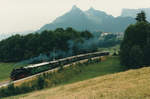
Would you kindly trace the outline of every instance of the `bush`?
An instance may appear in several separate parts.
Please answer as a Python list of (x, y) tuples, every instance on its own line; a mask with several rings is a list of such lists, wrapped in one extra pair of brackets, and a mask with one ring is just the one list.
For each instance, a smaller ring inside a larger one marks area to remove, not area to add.
[(8, 87), (7, 91), (8, 89), (8, 94), (12, 95), (16, 94), (16, 87), (15, 89), (14, 84), (9, 84)]
[(3, 97), (15, 95), (18, 93), (18, 89), (17, 91), (15, 86), (14, 88), (14, 84), (9, 84), (8, 87), (0, 89), (0, 97)]
[(43, 89), (45, 84), (45, 81), (43, 77), (41, 76), (39, 76), (37, 82), (37, 89)]

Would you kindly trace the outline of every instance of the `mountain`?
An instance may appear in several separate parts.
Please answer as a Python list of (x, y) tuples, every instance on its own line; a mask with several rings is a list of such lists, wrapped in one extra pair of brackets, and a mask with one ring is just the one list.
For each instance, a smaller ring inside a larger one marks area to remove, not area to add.
[(123, 32), (129, 24), (134, 23), (135, 23), (135, 20), (133, 18), (129, 17), (114, 17), (111, 15), (109, 15), (102, 11), (96, 10), (94, 8), (90, 8), (87, 12), (86, 10), (86, 13), (90, 20), (91, 18), (92, 22), (93, 20), (96, 25), (97, 23), (98, 28), (96, 28), (102, 30), (100, 31), (109, 32)]
[(146, 14), (147, 20), (150, 21), (150, 8), (142, 8), (138, 9), (123, 9), (121, 15), (123, 17), (131, 17), (136, 18), (137, 13), (142, 12), (140, 11), (144, 11)]
[(67, 13), (62, 16), (61, 16), (57, 18), (52, 23), (44, 25), (40, 30), (40, 31), (47, 30), (45, 29), (51, 30), (52, 28), (52, 30), (57, 28), (58, 27), (64, 27), (62, 28), (72, 27), (78, 30), (85, 30), (91, 28), (95, 28), (91, 26), (95, 25), (95, 23), (91, 20), (89, 20), (86, 14), (81, 10), (75, 6), (73, 6), (71, 10)]
[(52, 23), (44, 25), (39, 31), (40, 32), (44, 30), (53, 30), (57, 28), (64, 28), (71, 27), (75, 29), (80, 31), (83, 30), (97, 31), (112, 32), (123, 32), (128, 25), (135, 22), (135, 19), (130, 17), (116, 17), (116, 18), (111, 15), (109, 15), (102, 11), (96, 10), (94, 8), (90, 8), (90, 9), (86, 11), (82, 11), (81, 9), (76, 6), (73, 6), (71, 10), (62, 16), (59, 17), (55, 19)]

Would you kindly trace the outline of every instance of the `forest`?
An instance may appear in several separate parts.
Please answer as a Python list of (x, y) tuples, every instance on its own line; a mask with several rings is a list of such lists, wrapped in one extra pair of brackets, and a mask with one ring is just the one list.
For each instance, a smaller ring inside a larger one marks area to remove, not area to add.
[[(79, 46), (84, 43), (85, 40), (88, 40), (94, 36), (89, 32), (87, 31), (78, 32), (71, 28), (68, 28), (65, 30), (61, 28), (59, 28), (53, 31), (44, 31), (40, 33), (31, 33), (27, 35), (23, 36), (18, 34), (10, 37), (1, 41), (0, 42), (0, 61), (3, 62), (15, 62), (24, 60), (41, 55), (42, 57), (42, 54), (46, 56), (53, 57), (54, 51), (57, 55), (59, 52), (61, 57), (73, 55), (80, 53), (82, 53), (82, 52), (81, 48), (79, 53), (78, 49), (79, 51)], [(54, 55), (58, 57), (60, 56)]]
[(83, 53), (92, 52), (96, 51), (98, 48), (107, 47), (113, 46), (117, 44), (120, 44), (121, 40), (118, 40), (116, 35), (112, 34), (109, 34), (103, 37), (101, 35), (102, 32), (94, 32), (92, 33), (86, 30), (84, 31), (77, 31), (70, 27), (69, 27), (65, 29), (61, 28), (57, 28), (57, 29), (52, 31), (52, 30), (47, 31), (46, 29), (45, 31), (38, 33), (40, 32), (31, 33), (24, 35), (17, 34), (10, 37), (1, 41), (0, 42), (0, 62), (19, 62), (21, 61), (29, 63), (35, 63), (45, 61), (49, 61), (55, 58), (56, 59), (66, 57)]

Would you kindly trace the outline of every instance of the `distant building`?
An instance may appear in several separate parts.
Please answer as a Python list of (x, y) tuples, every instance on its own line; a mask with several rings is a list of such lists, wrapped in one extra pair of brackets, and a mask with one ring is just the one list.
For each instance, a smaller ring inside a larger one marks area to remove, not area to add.
[(112, 34), (108, 32), (104, 32), (100, 35), (103, 37), (109, 34)]
[(117, 35), (118, 40), (119, 38), (123, 38), (124, 36), (124, 32), (116, 32), (115, 35)]

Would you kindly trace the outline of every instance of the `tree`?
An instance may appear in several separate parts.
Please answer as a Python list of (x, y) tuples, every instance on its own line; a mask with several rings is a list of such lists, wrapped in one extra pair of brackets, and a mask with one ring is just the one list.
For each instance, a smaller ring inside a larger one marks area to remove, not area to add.
[[(141, 67), (141, 66), (143, 63), (143, 52), (141, 48), (139, 47), (141, 46), (135, 45), (131, 48), (131, 51), (129, 53), (130, 60), (129, 61), (131, 65), (132, 68), (137, 68)], [(132, 60), (131, 61), (131, 59), (132, 59)]]
[(148, 22), (146, 20), (146, 16), (144, 11), (140, 11), (142, 12), (138, 13), (136, 18), (137, 22)]
[[(1, 41), (0, 42), (0, 61), (3, 62), (16, 62), (33, 58), (38, 60), (39, 58), (37, 57), (41, 54), (47, 55), (49, 58), (50, 61), (51, 59), (51, 54), (55, 48), (57, 51), (57, 55), (59, 50), (59, 52), (60, 52), (57, 58), (62, 58), (70, 55), (66, 54), (66, 53), (71, 52), (73, 52), (72, 56), (73, 55), (77, 54), (76, 51), (80, 53), (82, 51), (78, 50), (81, 49), (77, 46), (75, 50), (75, 46), (72, 46), (71, 51), (70, 50), (70, 44), (67, 42), (71, 41), (75, 44), (72, 45), (77, 45), (82, 42), (85, 42), (85, 40), (88, 40), (94, 36), (89, 32), (87, 31), (80, 32), (70, 28), (65, 29), (59, 28), (57, 29), (53, 31), (48, 31), (46, 30), (40, 33), (32, 33), (27, 35), (21, 36), (23, 35), (14, 35), (8, 38)], [(63, 55), (62, 55), (64, 52), (65, 54)], [(35, 59), (34, 61), (36, 61)], [(30, 61), (29, 62), (30, 64)]]
[(136, 17), (137, 23), (135, 24), (133, 24), (128, 27), (125, 31), (124, 39), (123, 40), (120, 47), (120, 56), (121, 62), (122, 64), (127, 66), (127, 68), (137, 68), (141, 67), (145, 65), (150, 65), (150, 62), (148, 62), (148, 57), (150, 57), (150, 53), (149, 55), (148, 53), (150, 49), (150, 24), (146, 21), (146, 17), (144, 12), (142, 10), (142, 12), (137, 14), (137, 19)]

